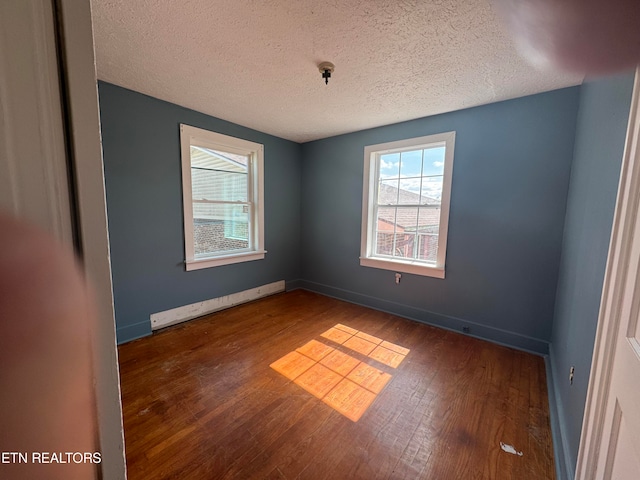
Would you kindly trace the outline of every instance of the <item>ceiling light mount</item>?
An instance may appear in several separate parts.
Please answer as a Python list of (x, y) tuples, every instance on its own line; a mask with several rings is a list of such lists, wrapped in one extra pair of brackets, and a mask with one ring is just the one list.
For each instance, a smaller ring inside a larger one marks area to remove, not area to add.
[(325, 84), (328, 84), (328, 81), (335, 69), (335, 67), (333, 63), (329, 62), (323, 62), (318, 65), (319, 70), (322, 74), (322, 78), (325, 80)]

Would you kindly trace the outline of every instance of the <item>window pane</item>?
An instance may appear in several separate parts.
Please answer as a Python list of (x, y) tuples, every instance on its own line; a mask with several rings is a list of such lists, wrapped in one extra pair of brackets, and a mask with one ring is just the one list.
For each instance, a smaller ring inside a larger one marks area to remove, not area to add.
[(394, 179), (392, 180), (382, 180), (379, 185), (378, 192), (378, 205), (396, 205), (398, 202), (398, 179)]
[(418, 254), (417, 259), (424, 260), (429, 262), (436, 263), (437, 259), (438, 247), (438, 241), (439, 237), (438, 234), (418, 234)]
[(392, 154), (385, 154), (380, 156), (380, 178), (396, 178), (399, 176), (400, 156), (399, 152)]
[(401, 152), (400, 169), (400, 177), (417, 177), (421, 176), (422, 164), (422, 150), (415, 150), (417, 151)]
[(194, 254), (199, 256), (228, 251), (249, 249), (249, 205), (209, 204), (193, 203), (194, 221)]
[(377, 222), (376, 231), (381, 232), (393, 232), (395, 228), (395, 224), (396, 208), (390, 207), (379, 207), (377, 211)]
[(393, 243), (394, 235), (391, 230), (391, 232), (383, 232), (379, 231), (377, 234), (375, 252), (376, 255), (387, 255), (391, 256), (393, 253)]
[(183, 124), (180, 124), (180, 135), (183, 207), (184, 213), (184, 230), (185, 270), (190, 271), (265, 258), (264, 243), (264, 211), (263, 207), (264, 145)]
[(415, 178), (406, 178), (400, 179), (399, 184), (399, 204), (410, 205), (418, 205), (421, 199), (420, 199), (421, 177)]
[(428, 148), (424, 150), (423, 175), (427, 176), (442, 175), (444, 174), (445, 151), (445, 147), (436, 147), (434, 148)]
[(418, 259), (435, 263), (437, 259), (438, 245), (438, 239), (440, 215), (440, 208), (420, 208), (418, 215), (418, 233), (416, 254)]
[(396, 232), (394, 250), (394, 256), (410, 259), (415, 257), (414, 249), (415, 247), (415, 235), (418, 219), (418, 208), (408, 208), (398, 207), (396, 213), (396, 221), (395, 228)]
[(191, 166), (195, 168), (201, 168), (220, 171), (239, 172), (247, 173), (249, 161), (249, 156), (236, 154), (192, 145), (190, 148), (191, 158)]
[(417, 227), (418, 221), (418, 208), (402, 207), (398, 207), (396, 214), (396, 232), (415, 232)]
[(361, 258), (360, 264), (364, 266), (417, 274), (443, 278), (448, 228), (446, 224), (440, 225), (441, 218), (448, 220), (450, 199), (452, 166), (455, 131), (369, 146), (364, 149), (366, 178), (364, 182), (365, 200), (363, 204), (363, 218)]
[(432, 177), (424, 177), (422, 180), (422, 194), (421, 203), (428, 205), (440, 205), (442, 197), (443, 180), (444, 176), (436, 176)]
[(414, 253), (415, 240), (416, 236), (412, 233), (396, 233), (395, 240), (394, 252), (394, 256), (402, 258), (411, 259), (415, 258)]
[(236, 154), (219, 150), (208, 149), (204, 148), (203, 150), (209, 152), (213, 155), (219, 157), (219, 159), (223, 161), (222, 165), (226, 170), (231, 171), (237, 171), (239, 169), (245, 172), (247, 171), (248, 161), (249, 156), (245, 155)]
[(192, 196), (194, 200), (233, 201), (237, 201), (246, 202), (248, 197), (248, 175), (245, 173), (239, 173), (210, 170), (192, 167)]
[(195, 146), (190, 146), (191, 157), (192, 191), (193, 199), (202, 199), (222, 201), (247, 201), (248, 195), (248, 176), (249, 156), (232, 153)]
[(421, 232), (434, 233), (438, 233), (438, 229), (439, 225), (441, 208), (437, 207), (432, 207), (426, 208), (424, 207), (419, 209), (418, 216), (418, 230)]

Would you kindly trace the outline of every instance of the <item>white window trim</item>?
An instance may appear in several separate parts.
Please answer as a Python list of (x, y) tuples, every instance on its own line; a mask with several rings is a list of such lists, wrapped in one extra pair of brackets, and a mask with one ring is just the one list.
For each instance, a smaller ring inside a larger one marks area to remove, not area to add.
[[(363, 201), (361, 236), (361, 248), (360, 265), (370, 267), (444, 279), (450, 203), (455, 137), (455, 131), (368, 146), (364, 150)], [(375, 212), (374, 204), (377, 197), (377, 176), (379, 159), (382, 154), (393, 153), (432, 146), (439, 143), (446, 146), (443, 178), (438, 245), (438, 254), (435, 266), (416, 260), (379, 257), (373, 255), (376, 223), (374, 216)]]
[[(263, 187), (264, 145), (202, 129), (184, 124), (180, 124), (181, 158), (183, 194), (185, 257), (185, 266), (187, 271), (232, 264), (243, 262), (264, 259), (266, 252), (264, 248), (264, 191)], [(252, 212), (253, 227), (251, 249), (234, 252), (225, 252), (221, 254), (195, 258), (194, 247), (193, 212), (191, 176), (191, 160), (190, 147), (194, 142), (199, 146), (215, 149), (223, 149), (231, 153), (251, 156), (252, 180), (249, 191), (253, 207)]]

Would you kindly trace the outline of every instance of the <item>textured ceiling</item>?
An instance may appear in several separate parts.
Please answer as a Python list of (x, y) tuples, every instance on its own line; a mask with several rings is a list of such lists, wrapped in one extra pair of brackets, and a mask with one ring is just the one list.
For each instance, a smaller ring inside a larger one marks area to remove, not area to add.
[[(98, 75), (100, 79), (260, 131), (302, 142), (578, 84), (583, 77), (561, 73), (537, 70), (520, 57), (509, 34), (503, 29), (488, 0), (382, 0), (181, 0), (92, 0)], [(337, 67), (327, 86), (322, 79), (317, 63), (330, 60)]]

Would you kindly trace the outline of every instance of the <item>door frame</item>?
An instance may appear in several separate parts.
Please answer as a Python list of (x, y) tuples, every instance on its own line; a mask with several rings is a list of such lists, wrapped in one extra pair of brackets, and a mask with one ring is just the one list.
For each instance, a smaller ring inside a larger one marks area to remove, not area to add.
[(96, 436), (102, 461), (97, 472), (98, 479), (126, 479), (126, 471), (109, 248), (95, 60), (90, 0), (21, 0), (17, 2), (0, 2), (0, 91), (0, 204), (3, 208), (51, 233), (63, 244), (78, 251), (86, 276), (93, 285), (98, 312), (98, 319), (91, 345), (98, 430)]
[(617, 334), (620, 327), (620, 314), (626, 306), (639, 299), (624, 295), (624, 286), (632, 249), (640, 243), (640, 238), (633, 236), (634, 226), (640, 214), (640, 66), (636, 71), (623, 159), (609, 252), (606, 267), (593, 356), (575, 478), (579, 480), (595, 479), (602, 438), (607, 403), (609, 398), (611, 379)]
[(59, 57), (67, 133), (68, 149), (73, 173), (76, 225), (80, 253), (85, 273), (94, 289), (98, 312), (98, 323), (93, 342), (93, 354), (98, 424), (99, 446), (102, 455), (101, 479), (126, 479), (126, 469), (115, 321), (102, 149), (91, 5), (90, 0), (53, 0), (57, 11), (57, 23), (59, 47)]

